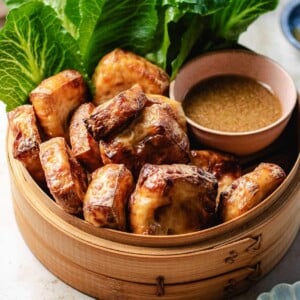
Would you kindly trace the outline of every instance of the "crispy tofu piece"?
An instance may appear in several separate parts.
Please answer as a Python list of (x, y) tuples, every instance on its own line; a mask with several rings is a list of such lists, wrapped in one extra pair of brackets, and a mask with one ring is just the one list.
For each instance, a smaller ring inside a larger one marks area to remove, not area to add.
[(223, 153), (217, 151), (209, 150), (192, 150), (190, 153), (190, 158), (191, 164), (195, 165), (202, 168), (206, 171), (211, 173), (217, 177), (218, 183), (218, 189), (217, 204), (219, 203), (219, 199), (221, 192), (225, 190), (231, 183), (242, 175), (242, 171), (241, 166), (237, 158), (231, 154)]
[(71, 151), (64, 138), (62, 137), (56, 137), (40, 144), (40, 158), (49, 190), (57, 204), (65, 211), (72, 214), (79, 214), (82, 210), (83, 201), (87, 186), (87, 177), (84, 170), (74, 156)]
[(13, 136), (13, 143), (12, 148), (13, 157), (21, 161), (30, 174), (39, 185), (44, 184), (45, 180), (44, 173), (40, 162), (39, 155), (39, 146), (42, 141), (41, 139), (34, 110), (32, 105), (22, 105), (9, 112), (8, 115), (9, 126)]
[(240, 216), (258, 204), (274, 191), (283, 181), (286, 177), (284, 170), (278, 165), (270, 163), (260, 163), (253, 171), (248, 173), (237, 179), (220, 194), (220, 202), (218, 210), (219, 217), (222, 222), (225, 222)]
[(88, 131), (86, 127), (85, 121), (91, 114), (95, 107), (91, 102), (86, 103), (78, 107), (72, 116), (70, 123), (69, 131), (71, 148), (74, 155), (78, 161), (82, 163), (86, 167), (89, 172), (92, 172), (102, 165), (102, 162), (100, 154), (99, 145)]
[(147, 100), (147, 99), (140, 86), (136, 84), (127, 90), (122, 92), (117, 95), (112, 99), (96, 107), (90, 116), (90, 117), (85, 120), (88, 130), (97, 141), (101, 139), (106, 137), (117, 130), (120, 130), (140, 112), (143, 108)]
[(80, 73), (74, 70), (65, 70), (42, 81), (39, 86), (34, 89), (30, 94), (30, 100), (33, 106), (41, 126), (45, 134), (48, 138), (61, 136), (68, 139), (68, 121), (71, 114), (79, 105), (85, 102), (86, 92), (87, 88), (83, 78)]
[(115, 49), (103, 57), (99, 62), (92, 77), (92, 80), (96, 90), (94, 100), (93, 100), (96, 106), (112, 98), (121, 92), (128, 89), (135, 84), (138, 83), (142, 88), (145, 93), (158, 94), (164, 94), (168, 89), (170, 80), (168, 75), (164, 70), (148, 61), (146, 59), (131, 52), (120, 49)]
[(83, 213), (84, 211), (84, 219), (95, 226), (100, 227), (107, 227), (125, 231), (127, 228), (127, 216), (126, 218), (127, 210), (128, 200), (134, 186), (133, 178), (131, 172), (122, 164), (108, 164), (96, 170), (92, 175), (92, 179), (88, 187), (84, 200)]
[(148, 235), (164, 235), (181, 234), (200, 230), (212, 226), (216, 219), (215, 209), (217, 190), (217, 179), (210, 173), (206, 172), (195, 166), (182, 164), (164, 165), (156, 165), (146, 164), (141, 170), (135, 190), (131, 196), (129, 203), (130, 226), (133, 233)]
[(103, 163), (124, 163), (126, 167), (132, 171), (135, 177), (141, 168), (145, 163), (159, 164), (180, 163), (187, 163), (189, 160), (189, 140), (187, 135), (169, 111), (170, 107), (166, 104), (155, 104), (144, 108), (140, 115), (125, 129), (111, 140), (107, 141), (100, 141), (100, 151)]
[(185, 132), (187, 132), (186, 116), (182, 107), (182, 104), (178, 101), (174, 100), (162, 95), (154, 94), (146, 94), (148, 101), (147, 105), (150, 105), (156, 103), (160, 104), (164, 103), (168, 104), (171, 108), (174, 115), (174, 117)]

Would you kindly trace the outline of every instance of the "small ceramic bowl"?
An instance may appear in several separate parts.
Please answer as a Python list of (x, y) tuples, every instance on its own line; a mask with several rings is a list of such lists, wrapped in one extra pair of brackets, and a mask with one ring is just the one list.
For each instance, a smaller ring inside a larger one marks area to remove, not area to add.
[(281, 15), (280, 21), (282, 30), (285, 36), (290, 43), (295, 47), (300, 50), (300, 0), (289, 1), (288, 3), (283, 9)]
[(300, 299), (300, 281), (298, 281), (293, 284), (281, 283), (273, 287), (270, 292), (266, 292), (259, 295), (257, 299), (258, 300), (276, 300), (280, 299), (289, 300), (295, 300)]
[[(238, 132), (227, 132), (210, 129), (202, 126), (187, 117), (186, 118), (192, 133), (201, 144), (220, 150), (232, 153), (240, 156), (252, 154), (261, 150), (270, 145), (282, 132), (288, 123), (297, 100), (297, 91), (294, 82), (288, 73), (276, 62), (266, 57), (247, 50), (223, 50), (204, 54), (194, 59), (184, 65), (170, 86), (170, 97), (181, 102), (183, 102), (188, 92), (199, 82), (218, 75), (236, 75), (247, 76), (265, 84), (271, 88), (280, 101), (282, 108), (282, 115), (278, 120), (266, 127), (254, 131)], [(216, 119), (218, 116), (222, 112), (216, 112)]]

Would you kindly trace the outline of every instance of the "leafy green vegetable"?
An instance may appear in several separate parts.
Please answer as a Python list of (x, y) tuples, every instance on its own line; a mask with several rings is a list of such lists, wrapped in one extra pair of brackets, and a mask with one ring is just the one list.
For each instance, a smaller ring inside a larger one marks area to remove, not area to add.
[(18, 0), (3, 0), (3, 1), (9, 9), (10, 9), (20, 6), (22, 4), (27, 3), (25, 2), (29, 2), (32, 0), (20, 0), (22, 1)]
[(279, 0), (216, 0), (212, 1), (182, 0), (163, 0), (160, 9), (166, 13), (159, 12), (164, 18), (164, 23), (160, 24), (160, 28), (159, 34), (156, 38), (156, 44), (151, 52), (147, 54), (147, 58), (160, 65), (171, 74), (171, 79), (175, 77), (180, 68), (187, 58), (192, 57), (206, 51), (236, 46), (240, 34), (245, 31), (250, 24), (262, 14), (275, 8)]
[[(91, 76), (97, 63), (102, 56), (117, 47), (124, 48), (143, 55), (149, 50), (152, 44), (152, 38), (156, 30), (158, 21), (155, 7), (157, 2), (154, 0), (125, 0), (121, 1), (111, 0), (65, 0), (61, 1), (55, 0), (44, 0), (43, 3), (51, 6), (56, 12), (57, 16), (61, 21), (63, 26), (73, 37), (78, 43), (83, 62)], [(6, 3), (14, 7), (19, 6), (28, 1), (28, 0), (19, 1), (15, 0), (11, 0)]]
[[(93, 29), (93, 33), (88, 41), (81, 43), (81, 51), (84, 63), (87, 67), (89, 74), (92, 74), (97, 63), (101, 57), (110, 51), (118, 47), (128, 49), (143, 56), (151, 48), (155, 31), (158, 23), (154, 0), (125, 0), (121, 1), (111, 0), (109, 1), (104, 1), (102, 12)], [(79, 42), (81, 42), (85, 33), (81, 33)]]
[(257, 18), (264, 13), (275, 8), (279, 0), (126, 0), (122, 1), (112, 0), (5, 0), (6, 4), (11, 9), (4, 27), (0, 31), (0, 99), (7, 104), (7, 111), (27, 102), (29, 92), (45, 78), (67, 68), (77, 69), (85, 78), (93, 91), (90, 79), (99, 60), (107, 53), (117, 47), (127, 49), (145, 57), (163, 68), (174, 78), (182, 65), (188, 59), (203, 52), (233, 46), (237, 44), (240, 34)]
[(247, 27), (261, 15), (267, 11), (275, 9), (279, 1), (261, 0), (260, 1), (254, 0), (244, 0), (242, 1), (230, 1), (230, 3), (224, 10), (216, 12), (215, 14), (211, 15), (209, 23), (210, 23), (210, 31), (217, 36), (229, 41), (237, 41), (241, 33), (247, 29)]
[(157, 9), (158, 11), (160, 23), (156, 32), (156, 36), (150, 52), (146, 54), (146, 57), (163, 68), (174, 77), (185, 60), (195, 43), (199, 38), (204, 30), (204, 20), (203, 16), (214, 13), (223, 8), (228, 4), (228, 0), (214, 0), (216, 1), (206, 0), (201, 1), (193, 0), (163, 0)]

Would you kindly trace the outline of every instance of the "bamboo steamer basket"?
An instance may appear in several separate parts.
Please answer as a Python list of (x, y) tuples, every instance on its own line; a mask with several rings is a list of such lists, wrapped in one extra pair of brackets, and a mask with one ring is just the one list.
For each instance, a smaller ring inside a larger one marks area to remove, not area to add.
[(52, 273), (71, 286), (93, 297), (101, 299), (156, 299), (160, 297), (164, 299), (216, 299), (229, 298), (244, 291), (269, 272), (282, 258), (295, 238), (300, 224), (299, 214), (300, 210), (300, 145), (299, 102), (286, 129), (278, 140), (266, 150), (253, 157), (246, 157), (243, 162), (244, 166), (249, 168), (259, 161), (274, 161), (283, 166), (288, 174), (286, 179), (277, 190), (253, 209), (233, 220), (199, 232), (174, 236), (143, 236), (106, 229), (96, 228), (82, 220), (66, 213), (59, 208), (45, 192), (41, 190), (21, 164), (13, 158), (11, 150), (12, 137), (9, 131), (7, 137), (7, 155), (12, 187), (12, 195), (16, 220), (24, 239), (33, 253)]

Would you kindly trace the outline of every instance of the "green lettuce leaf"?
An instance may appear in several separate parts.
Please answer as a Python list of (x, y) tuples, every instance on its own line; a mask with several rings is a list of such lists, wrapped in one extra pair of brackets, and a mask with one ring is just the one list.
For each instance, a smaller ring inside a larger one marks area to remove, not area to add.
[[(87, 26), (88, 19), (86, 14), (82, 14), (86, 16), (83, 21), (79, 38), (79, 42), (84, 63), (90, 75), (92, 74), (96, 65), (101, 57), (115, 48), (123, 48), (134, 52), (140, 55), (144, 55), (152, 47), (154, 35), (158, 22), (158, 16), (155, 8), (156, 0), (125, 0), (121, 1), (111, 0), (104, 2), (101, 13), (98, 17), (97, 21), (91, 26)], [(90, 29), (91, 34), (89, 39), (84, 39), (85, 35), (84, 28)]]
[(201, 15), (205, 15), (213, 13), (213, 12), (218, 10), (221, 8), (226, 7), (231, 0), (204, 0), (200, 1), (198, 0), (161, 0), (160, 6), (165, 7), (175, 7), (179, 9), (182, 13), (183, 14), (189, 13), (193, 13)]
[(219, 11), (214, 14), (210, 16), (209, 23), (209, 29), (210, 33), (213, 33), (216, 38), (223, 39), (229, 41), (237, 41), (241, 33), (245, 31), (251, 23), (255, 21), (258, 17), (267, 12), (275, 9), (278, 4), (279, 0), (239, 0), (241, 1), (236, 0), (234, 1), (230, 1), (229, 5), (223, 10)]
[[(158, 17), (156, 7), (156, 0), (125, 0), (121, 1), (113, 0), (43, 0), (39, 1), (52, 7), (61, 21), (64, 27), (73, 37), (78, 43), (83, 62), (87, 69), (89, 74), (91, 75), (97, 63), (102, 56), (117, 47), (130, 50), (142, 55), (146, 54), (152, 46), (154, 35), (157, 29)], [(31, 0), (7, 0), (7, 6), (11, 7), (19, 6)]]
[(45, 78), (57, 73), (61, 70), (71, 68), (78, 70), (87, 80), (88, 77), (79, 54), (79, 49), (76, 42), (69, 33), (64, 30), (54, 10), (40, 2), (30, 2), (18, 8), (14, 9), (9, 13), (5, 27), (0, 32), (0, 78), (1, 82), (0, 87), (0, 99), (7, 104), (7, 111), (27, 102), (30, 91), (34, 88)]
[(147, 53), (146, 57), (153, 62), (163, 68), (174, 78), (196, 43), (202, 35), (205, 28), (205, 16), (212, 14), (226, 7), (230, 1), (226, 0), (204, 0), (200, 1), (194, 0), (162, 0), (158, 9), (160, 23), (157, 30), (154, 44), (152, 45), (151, 52)]
[(200, 1), (194, 0), (162, 0), (160, 8), (160, 16), (161, 21), (158, 29), (153, 47), (146, 57), (153, 62), (163, 67), (171, 76), (171, 80), (175, 77), (182, 65), (188, 59), (207, 51), (237, 46), (240, 34), (246, 30), (250, 24), (254, 21), (261, 15), (277, 7), (278, 0), (213, 0), (215, 1), (205, 0)]
[(18, 7), (23, 4), (29, 2), (33, 0), (2, 0), (6, 5), (9, 9), (15, 8)]
[[(58, 17), (61, 21), (65, 29), (76, 39), (79, 37), (82, 25), (86, 23), (81, 21), (85, 17), (89, 24), (91, 22), (93, 23), (95, 19), (98, 20), (104, 0), (96, 1), (98, 0), (89, 0), (91, 1), (81, 0), (38, 0), (38, 1), (50, 6), (54, 9)], [(18, 7), (24, 4), (33, 1), (31, 0), (4, 0), (8, 8), (11, 9)], [(90, 25), (85, 32), (89, 37), (90, 33)]]

